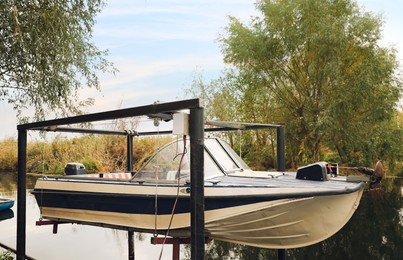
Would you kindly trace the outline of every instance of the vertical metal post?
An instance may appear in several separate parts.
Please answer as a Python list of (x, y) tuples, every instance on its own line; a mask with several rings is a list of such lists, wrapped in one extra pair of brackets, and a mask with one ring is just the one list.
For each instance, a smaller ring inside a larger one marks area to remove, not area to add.
[(26, 251), (26, 160), (27, 134), (27, 130), (23, 129), (24, 130), (18, 130), (18, 169), (17, 192), (17, 243), (16, 247), (17, 251), (17, 260), (24, 260)]
[(194, 108), (190, 110), (189, 126), (190, 144), (190, 163), (191, 185), (191, 260), (203, 260), (205, 254), (204, 250), (205, 244), (204, 219), (204, 211), (205, 207), (204, 202), (204, 108)]
[[(284, 126), (280, 126), (276, 128), (277, 132), (277, 170), (280, 171), (285, 171), (285, 130)], [(278, 260), (285, 260), (286, 258), (286, 253), (285, 249), (278, 249)]]
[[(133, 170), (133, 136), (130, 134), (128, 134), (127, 137), (127, 171), (130, 172)], [(135, 251), (134, 236), (134, 232), (130, 230), (128, 232), (128, 259), (130, 260), (134, 260), (135, 258)]]
[(285, 128), (284, 126), (280, 126), (276, 128), (277, 132), (276, 134), (277, 138), (277, 170), (280, 171), (285, 171)]
[(134, 240), (134, 232), (130, 230), (128, 232), (128, 258), (129, 260), (133, 260), (135, 259), (135, 255)]
[(127, 136), (127, 171), (131, 172), (133, 169), (132, 170), (133, 164), (133, 135), (129, 134)]

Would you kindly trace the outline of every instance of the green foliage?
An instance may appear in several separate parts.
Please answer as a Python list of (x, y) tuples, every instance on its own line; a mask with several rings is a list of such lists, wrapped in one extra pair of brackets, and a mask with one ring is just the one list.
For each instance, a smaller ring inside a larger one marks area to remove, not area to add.
[(13, 254), (9, 251), (4, 251), (0, 250), (0, 260), (12, 260), (14, 259)]
[[(212, 118), (225, 121), (272, 122), (282, 122), (286, 124), (286, 139), (288, 166), (294, 167), (324, 158), (323, 151), (336, 150), (339, 162), (355, 164), (369, 164), (379, 158), (391, 161), (401, 158), (402, 153), (398, 139), (403, 131), (394, 118), (397, 104), (402, 95), (402, 80), (396, 76), (398, 65), (395, 55), (397, 50), (378, 46), (383, 18), (360, 10), (354, 0), (268, 0), (257, 2), (256, 6), (262, 15), (252, 19), (249, 25), (244, 24), (234, 17), (230, 17), (230, 22), (220, 39), (225, 62), (232, 66), (221, 78), (208, 84), (196, 81), (193, 87), (198, 87), (212, 111)], [(250, 156), (261, 166), (264, 160), (255, 158), (259, 154), (262, 145), (273, 145), (269, 134), (251, 133), (249, 148), (258, 151)]]
[(103, 0), (67, 1), (23, 1), (5, 0), (0, 2), (0, 37), (2, 41), (0, 48), (0, 101), (6, 101), (12, 104), (20, 117), (24, 109), (34, 107), (36, 119), (43, 119), (47, 113), (59, 111), (62, 115), (80, 113), (82, 107), (91, 103), (92, 99), (84, 100), (80, 99), (78, 91), (84, 86), (99, 88), (97, 72), (115, 71), (112, 65), (104, 58), (108, 52), (99, 49), (91, 42), (92, 28), (95, 22), (95, 17), (101, 10), (103, 6)]

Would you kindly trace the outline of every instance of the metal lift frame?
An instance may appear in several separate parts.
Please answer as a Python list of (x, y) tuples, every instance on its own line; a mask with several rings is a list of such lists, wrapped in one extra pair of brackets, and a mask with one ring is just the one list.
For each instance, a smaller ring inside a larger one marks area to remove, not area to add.
[[(191, 259), (197, 260), (204, 259), (205, 251), (204, 210), (204, 154), (203, 150), (204, 142), (204, 132), (223, 131), (229, 131), (238, 130), (227, 126), (215, 128), (204, 128), (204, 108), (200, 106), (200, 99), (189, 99), (179, 101), (129, 108), (63, 118), (17, 125), (18, 135), (18, 170), (17, 193), (17, 260), (22, 260), (26, 258), (26, 183), (27, 132), (32, 130), (39, 131), (44, 131), (115, 135), (122, 135), (127, 136), (127, 170), (132, 172), (132, 145), (133, 136), (138, 136), (164, 134), (172, 133), (172, 131), (135, 133), (128, 131), (114, 131), (90, 129), (63, 127), (65, 125), (78, 124), (148, 115), (169, 114), (182, 110), (189, 110), (190, 163), (191, 187)], [(267, 128), (276, 128), (277, 132), (277, 170), (281, 171), (285, 171), (285, 162), (284, 125), (251, 125), (242, 126), (244, 130)], [(129, 230), (129, 259), (134, 259), (133, 232)]]

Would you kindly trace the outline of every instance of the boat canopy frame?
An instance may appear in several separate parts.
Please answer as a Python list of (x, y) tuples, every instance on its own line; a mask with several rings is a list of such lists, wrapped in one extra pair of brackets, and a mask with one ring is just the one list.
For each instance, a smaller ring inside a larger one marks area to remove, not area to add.
[[(127, 170), (132, 172), (132, 149), (134, 136), (146, 136), (166, 134), (172, 134), (173, 131), (151, 131), (140, 132), (129, 130), (123, 131), (82, 128), (66, 127), (66, 125), (90, 123), (100, 121), (119, 119), (141, 116), (148, 116), (152, 118), (162, 118), (167, 121), (172, 118), (173, 113), (180, 112), (184, 110), (189, 110), (190, 163), (191, 191), (191, 259), (204, 259), (204, 246), (205, 242), (204, 225), (204, 166), (202, 162), (204, 161), (204, 132), (216, 132), (274, 128), (278, 131), (276, 132), (277, 142), (277, 170), (281, 171), (285, 171), (285, 158), (284, 125), (280, 124), (260, 124), (232, 122), (208, 121), (204, 121), (204, 109), (200, 104), (200, 99), (191, 99), (162, 103), (155, 103), (151, 105), (142, 106), (74, 116), (22, 124), (17, 125), (18, 137), (18, 169), (17, 192), (17, 259), (21, 260), (25, 259), (26, 247), (26, 188), (27, 136), (27, 131), (44, 131), (74, 133), (116, 135), (127, 136)], [(129, 230), (129, 240), (134, 238), (130, 234)], [(129, 248), (129, 253), (135, 248)], [(206, 125), (210, 126), (207, 128), (203, 127)]]

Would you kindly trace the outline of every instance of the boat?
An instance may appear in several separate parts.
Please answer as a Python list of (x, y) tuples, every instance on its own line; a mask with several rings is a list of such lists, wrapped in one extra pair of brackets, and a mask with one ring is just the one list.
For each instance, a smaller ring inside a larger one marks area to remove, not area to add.
[(14, 217), (14, 213), (13, 210), (9, 209), (4, 210), (0, 211), (0, 221), (1, 221), (13, 218)]
[[(227, 143), (219, 138), (204, 138), (204, 203), (205, 235), (209, 238), (263, 248), (294, 248), (303, 247), (317, 243), (333, 235), (347, 223), (357, 208), (364, 190), (368, 182), (355, 179), (352, 183), (347, 177), (337, 174), (337, 168), (325, 162), (318, 162), (299, 168), (296, 172), (278, 171), (253, 171)], [(190, 237), (190, 197), (191, 187), (189, 154), (190, 150), (185, 138), (164, 145), (138, 172), (69, 175), (65, 176), (45, 176), (38, 179), (32, 192), (35, 196), (41, 212), (41, 218), (53, 221), (105, 226), (158, 234), (168, 234), (174, 237)]]
[(12, 199), (0, 198), (0, 211), (4, 211), (8, 210), (14, 206), (14, 200)]

